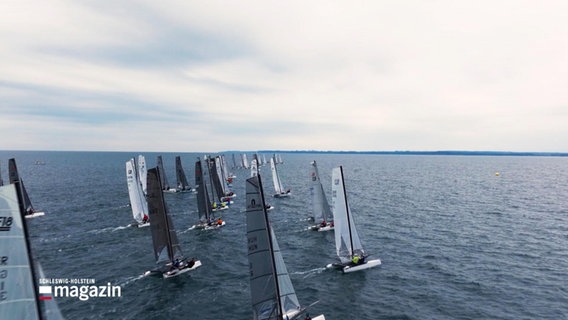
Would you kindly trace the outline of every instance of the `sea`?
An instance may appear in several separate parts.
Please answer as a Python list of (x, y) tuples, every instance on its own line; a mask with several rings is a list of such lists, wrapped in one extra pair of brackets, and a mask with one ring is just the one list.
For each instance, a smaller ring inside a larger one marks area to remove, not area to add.
[[(278, 166), (282, 183), (293, 192), (289, 198), (272, 198), (272, 179), (269, 166), (260, 167), (267, 200), (276, 208), (268, 214), (301, 305), (316, 303), (308, 310), (311, 316), (322, 314), (329, 319), (568, 319), (568, 158), (528, 156), (451, 156), (281, 153), (284, 163)], [(54, 279), (90, 279), (100, 286), (121, 286), (121, 297), (94, 297), (84, 300), (75, 297), (57, 298), (56, 302), (66, 319), (252, 319), (245, 224), (245, 179), (250, 176), (249, 170), (234, 169), (233, 190), (237, 195), (231, 208), (221, 212), (227, 226), (217, 230), (191, 230), (198, 218), (196, 195), (191, 193), (164, 194), (185, 257), (201, 259), (202, 267), (178, 277), (167, 279), (143, 276), (144, 272), (155, 267), (150, 228), (127, 227), (133, 221), (126, 182), (125, 162), (141, 154), (145, 155), (148, 167), (155, 167), (157, 155), (162, 155), (169, 183), (175, 184), (174, 157), (180, 155), (188, 180), (194, 182), (194, 163), (199, 153), (0, 151), (0, 169), (6, 182), (8, 158), (15, 158), (22, 178), (35, 208), (46, 212), (45, 216), (27, 219), (34, 259), (41, 263), (47, 277)], [(333, 232), (309, 232), (311, 209), (309, 169), (312, 160), (317, 160), (320, 175), (329, 201), (332, 168), (342, 165), (350, 208), (365, 251), (383, 262), (379, 267), (347, 274), (324, 268), (337, 260)], [(231, 168), (231, 154), (225, 154)]]

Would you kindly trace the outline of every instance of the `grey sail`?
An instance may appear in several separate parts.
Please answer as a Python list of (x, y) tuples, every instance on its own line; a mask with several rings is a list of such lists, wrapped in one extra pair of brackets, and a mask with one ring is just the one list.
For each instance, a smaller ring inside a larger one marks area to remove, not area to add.
[(0, 164), (0, 185), (1, 187), (4, 183), (3, 182), (1, 171), (1, 161)]
[(214, 189), (214, 192), (216, 201), (222, 202), (222, 198), (225, 196), (225, 192), (221, 178), (219, 170), (217, 170), (217, 162), (216, 158), (210, 158), (208, 162), (209, 166), (209, 171), (212, 185)]
[(8, 163), (9, 175), (9, 182), (12, 184), (16, 182), (20, 182), (18, 185), (18, 192), (22, 198), (24, 207), (24, 212), (27, 214), (33, 214), (35, 211), (32, 204), (23, 182), (19, 176), (17, 168), (15, 159), (11, 158)]
[(183, 190), (187, 190), (191, 189), (187, 180), (187, 178), (183, 169), (180, 156), (176, 156), (175, 160), (176, 170), (177, 185), (178, 189)]
[(155, 259), (158, 264), (170, 262), (177, 258), (182, 259), (182, 254), (173, 223), (168, 214), (167, 206), (164, 200), (160, 179), (161, 171), (157, 168), (148, 169), (147, 176), (147, 197), (153, 243)]
[(326, 197), (324, 189), (320, 179), (316, 161), (311, 162), (310, 179), (310, 185), (312, 193), (312, 202), (314, 218), (320, 218), (324, 221), (329, 222), (333, 221), (333, 214), (330, 207)]
[(160, 172), (160, 182), (163, 189), (161, 190), (169, 190), (170, 188), (169, 184), (168, 183), (166, 174), (164, 168), (162, 158), (162, 156), (158, 156), (157, 159), (157, 167), (159, 168)]
[(211, 203), (209, 199), (206, 182), (204, 182), (203, 175), (202, 164), (200, 160), (198, 159), (195, 164), (195, 180), (197, 191), (196, 195), (197, 199), (198, 207), (199, 220), (203, 222), (207, 221), (211, 216)]
[(0, 302), (0, 319), (41, 319), (41, 311), (39, 301), (37, 294), (38, 290), (35, 278), (25, 220), (22, 215), (23, 209), (21, 206), (19, 187), (19, 182), (17, 181), (10, 184), (0, 187), (0, 215), (2, 218), (2, 223), (0, 229), (0, 247), (3, 257), (8, 257), (2, 269), (6, 270), (5, 276), (2, 280), (2, 291), (6, 292), (5, 299)]
[(290, 279), (274, 234), (270, 226), (265, 207), (265, 203), (260, 175), (246, 179), (246, 210), (248, 253), (250, 272), (251, 299), (253, 311), (253, 320), (265, 320), (269, 319), (280, 320), (286, 316), (290, 319), (294, 319), (304, 311), (300, 306)]

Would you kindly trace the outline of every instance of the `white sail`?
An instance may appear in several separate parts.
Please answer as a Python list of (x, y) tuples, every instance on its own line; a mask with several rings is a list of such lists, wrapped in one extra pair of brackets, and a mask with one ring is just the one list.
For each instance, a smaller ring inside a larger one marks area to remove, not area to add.
[(0, 319), (40, 319), (40, 307), (37, 295), (38, 290), (35, 284), (29, 245), (26, 235), (26, 227), (20, 208), (16, 186), (18, 182), (0, 187), (0, 252), (2, 252), (2, 271), (1, 287), (2, 299), (0, 302)]
[(337, 254), (342, 263), (348, 263), (354, 254), (364, 256), (364, 251), (352, 218), (347, 200), (344, 180), (342, 167), (340, 166), (332, 169), (332, 206), (335, 228), (335, 238)]
[(272, 173), (273, 183), (276, 194), (280, 194), (284, 192), (283, 187), (280, 180), (276, 166), (275, 161), (273, 157), (271, 157), (270, 160), (271, 169)]
[(312, 202), (314, 218), (321, 218), (322, 221), (331, 222), (333, 219), (333, 215), (328, 203), (319, 175), (317, 167), (316, 161), (312, 161), (310, 169), (310, 186), (312, 193)]
[(142, 188), (144, 195), (147, 194), (147, 169), (146, 165), (145, 158), (143, 155), (139, 155), (138, 158), (138, 165), (137, 169), (138, 173), (138, 179), (142, 187)]
[(138, 181), (139, 176), (134, 158), (133, 158), (126, 162), (126, 175), (129, 194), (131, 209), (133, 214), (133, 218), (139, 223), (143, 223), (144, 216), (148, 214), (148, 206), (139, 179)]
[(246, 180), (246, 202), (248, 254), (250, 270), (251, 294), (251, 299), (253, 311), (253, 320), (266, 320), (270, 319), (279, 320), (288, 318), (292, 319), (305, 310), (301, 308), (290, 279), (276, 239), (268, 220), (262, 188), (261, 177), (257, 175)]
[(249, 168), (249, 164), (247, 159), (247, 155), (246, 154), (242, 154), (242, 164), (245, 169), (248, 169)]
[(250, 164), (251, 170), (251, 177), (258, 175), (257, 159), (253, 159)]

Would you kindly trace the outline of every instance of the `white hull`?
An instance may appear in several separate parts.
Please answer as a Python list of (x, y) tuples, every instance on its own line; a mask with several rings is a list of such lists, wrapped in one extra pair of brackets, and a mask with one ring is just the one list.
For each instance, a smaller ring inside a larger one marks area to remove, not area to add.
[(325, 316), (323, 315), (318, 315), (320, 316), (313, 317), (310, 319), (315, 320), (325, 320)]
[(150, 222), (145, 222), (147, 223), (134, 223), (129, 226), (140, 228), (147, 227), (151, 226), (150, 225)]
[(41, 216), (44, 216), (45, 214), (45, 212), (39, 211), (37, 212), (32, 213), (34, 214), (27, 214), (26, 213), (25, 218), (33, 218)]
[(334, 230), (334, 227), (329, 225), (324, 226), (326, 227), (322, 227), (319, 225), (314, 225), (309, 228), (310, 230), (315, 231), (322, 232)]
[(228, 206), (220, 206), (216, 208), (212, 208), (211, 211), (214, 212), (222, 210), (230, 209), (229, 208)]
[(268, 211), (270, 211), (274, 209), (274, 206), (270, 205), (268, 205), (266, 209)]
[(196, 269), (202, 266), (200, 260), (196, 260), (193, 266), (191, 267), (187, 267), (180, 270), (178, 269), (171, 271), (162, 272), (157, 270), (146, 271), (144, 275), (146, 276), (153, 275), (157, 275), (161, 274), (164, 279), (171, 278)]
[(325, 267), (330, 268), (334, 268), (340, 270), (344, 273), (349, 273), (367, 269), (375, 267), (381, 265), (381, 261), (380, 259), (376, 259), (374, 260), (369, 260), (362, 264), (358, 265), (351, 265), (343, 266), (336, 264), (329, 264)]
[(273, 195), (273, 197), (278, 198), (288, 197), (291, 193), (292, 192), (288, 192), (284, 193), (278, 193)]
[(201, 264), (200, 260), (197, 260), (193, 266), (189, 268), (184, 268), (180, 270), (168, 271), (164, 273), (163, 274), (163, 278), (165, 279), (173, 277), (178, 276), (189, 271), (195, 270), (197, 268), (201, 266)]
[(163, 190), (163, 192), (172, 193), (178, 193), (179, 191), (179, 190), (174, 188), (170, 188), (166, 190)]
[(205, 223), (197, 224), (192, 226), (191, 229), (195, 229), (208, 230), (217, 229), (222, 227), (225, 226), (226, 222), (224, 221), (223, 220), (221, 225), (220, 225), (216, 222), (214, 222), (210, 224)]

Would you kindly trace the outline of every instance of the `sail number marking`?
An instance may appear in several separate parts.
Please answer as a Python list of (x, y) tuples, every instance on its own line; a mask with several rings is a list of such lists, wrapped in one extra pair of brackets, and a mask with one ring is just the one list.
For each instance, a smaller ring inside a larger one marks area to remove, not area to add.
[(13, 218), (12, 217), (0, 216), (0, 231), (10, 231), (11, 226), (13, 222)]

